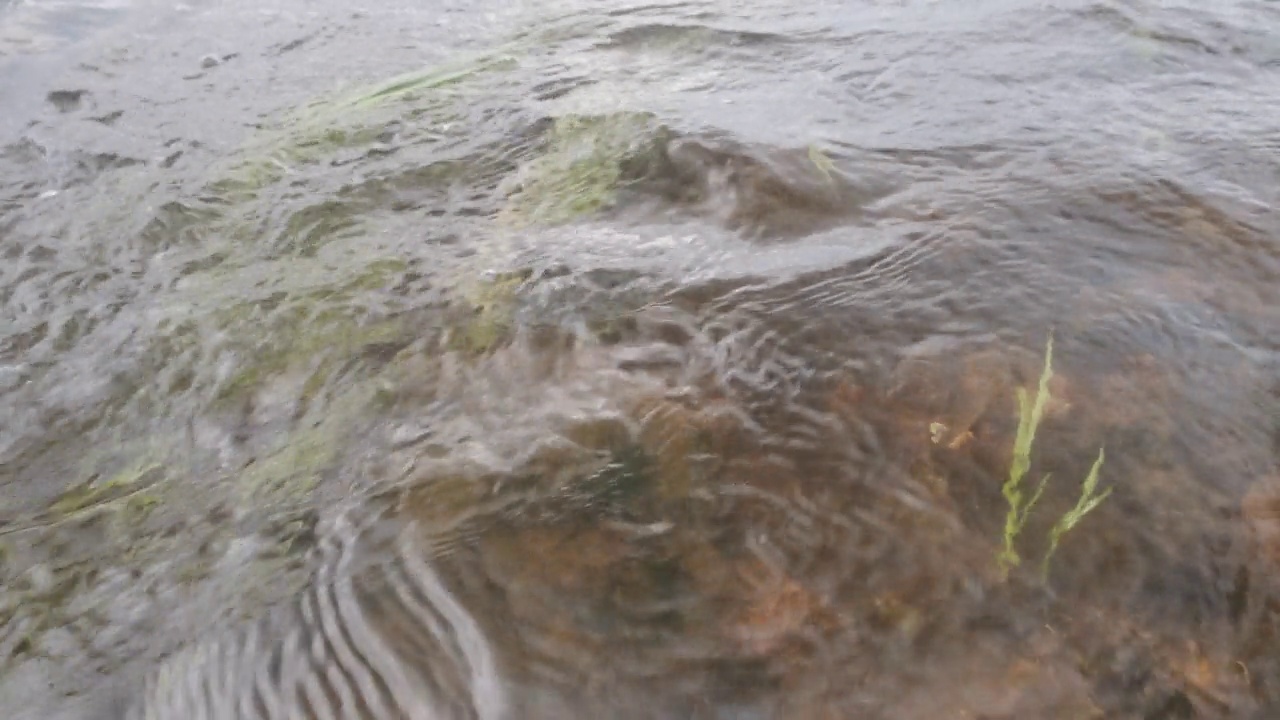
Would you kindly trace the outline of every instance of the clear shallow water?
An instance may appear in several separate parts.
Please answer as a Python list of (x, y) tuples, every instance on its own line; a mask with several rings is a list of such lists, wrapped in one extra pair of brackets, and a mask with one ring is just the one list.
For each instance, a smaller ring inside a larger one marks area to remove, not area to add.
[[(865, 3), (860, 5), (761, 3), (730, 7), (707, 3), (323, 7), (224, 3), (156, 8), (13, 6), (0, 11), (0, 28), (45, 11), (57, 42), (5, 57), (0, 165), (0, 524), (4, 547), (0, 701), (28, 717), (55, 717), (114, 698), (143, 698), (143, 676), (227, 642), (250, 679), (334, 598), (350, 597), (350, 643), (384, 649), (368, 662), (405, 673), (383, 690), (416, 712), (445, 701), (458, 717), (942, 717), (1270, 717), (1280, 692), (1275, 632), (1277, 174), (1280, 18), (1270, 3)], [(1048, 333), (1054, 335), (1055, 403), (1036, 437), (1032, 478), (1053, 474), (1019, 541), (1027, 564), (1004, 580), (997, 571), (1018, 386), (1034, 388)], [(1080, 481), (1105, 445), (1101, 482), (1113, 494), (1061, 542), (1046, 585), (1035, 572), (1051, 525), (1077, 501)], [(267, 623), (252, 643), (234, 639), (260, 617)]]

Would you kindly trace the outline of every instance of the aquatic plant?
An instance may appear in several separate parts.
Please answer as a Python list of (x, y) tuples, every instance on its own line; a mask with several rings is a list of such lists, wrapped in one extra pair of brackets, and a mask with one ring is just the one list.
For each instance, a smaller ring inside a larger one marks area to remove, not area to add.
[(503, 344), (512, 333), (518, 292), (529, 276), (524, 273), (505, 273), (493, 278), (476, 281), (469, 286), (463, 285), (460, 293), (473, 310), (473, 315), (451, 327), (447, 339), (447, 348), (471, 355), (484, 355)]
[(408, 73), (387, 81), (379, 86), (360, 91), (336, 103), (336, 109), (343, 110), (367, 107), (409, 96), (414, 93), (444, 89), (459, 85), (475, 77), (488, 72), (510, 70), (519, 65), (516, 57), (502, 53), (495, 53), (449, 66)]
[(835, 165), (825, 153), (816, 145), (810, 144), (808, 147), (808, 157), (817, 170), (821, 173), (824, 178), (825, 182), (831, 185), (835, 185), (835, 174), (837, 171)]
[(651, 113), (621, 111), (599, 115), (566, 115), (555, 118), (547, 136), (544, 151), (521, 167), (519, 187), (513, 192), (500, 216), (503, 221), (517, 227), (532, 225), (554, 226), (606, 209), (614, 203), (618, 191), (626, 185), (626, 165), (656, 150), (662, 141), (662, 130)]
[[(1009, 476), (1002, 488), (1002, 493), (1009, 505), (1004, 524), (1003, 547), (996, 557), (1003, 578), (1022, 562), (1016, 547), (1016, 541), (1033, 509), (1047, 487), (1051, 475), (1045, 475), (1028, 499), (1022, 481), (1030, 468), (1032, 447), (1037, 429), (1042, 419), (1050, 397), (1049, 383), (1053, 376), (1052, 363), (1053, 340), (1051, 335), (1047, 342), (1043, 368), (1034, 400), (1030, 399), (1025, 388), (1018, 388), (1017, 395), (1019, 422), (1015, 438)], [(1081, 494), (1075, 507), (1063, 515), (1050, 530), (1049, 546), (1041, 565), (1042, 578), (1047, 580), (1050, 561), (1062, 537), (1073, 528), (1111, 493), (1112, 487), (1098, 495), (1097, 490), (1098, 476), (1104, 457), (1101, 449), (1098, 457), (1082, 485)]]
[(1081, 494), (1075, 507), (1063, 515), (1050, 530), (1049, 545), (1041, 565), (1041, 578), (1047, 583), (1050, 561), (1058, 546), (1061, 537), (1075, 527), (1083, 517), (1093, 510), (1111, 493), (1114, 488), (1108, 488), (1100, 494), (1096, 493), (1099, 472), (1104, 459), (1104, 451), (1100, 448), (1098, 456), (1082, 485)]
[(261, 125), (256, 133), (225, 162), (218, 165), (207, 189), (225, 205), (254, 200), (259, 192), (310, 165), (321, 165), (338, 154), (367, 151), (384, 143), (390, 127), (396, 126), (399, 144), (435, 143), (450, 135), (460, 136), (468, 132), (467, 115), (468, 102), (483, 94), (483, 79), (517, 68), (519, 48), (511, 47), (442, 66), (406, 73), (370, 86), (360, 86), (318, 97)]

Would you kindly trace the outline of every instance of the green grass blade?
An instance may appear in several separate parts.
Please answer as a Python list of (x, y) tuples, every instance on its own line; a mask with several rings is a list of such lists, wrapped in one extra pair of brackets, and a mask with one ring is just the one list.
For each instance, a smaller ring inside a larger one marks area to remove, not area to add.
[(1049, 545), (1041, 565), (1042, 580), (1047, 583), (1051, 558), (1056, 551), (1062, 537), (1069, 532), (1087, 515), (1095, 509), (1110, 495), (1114, 488), (1108, 488), (1100, 494), (1096, 494), (1097, 484), (1099, 480), (1100, 469), (1104, 461), (1104, 449), (1100, 449), (1098, 457), (1081, 486), (1081, 494), (1075, 506), (1058, 520), (1050, 531)]
[(1019, 420), (1011, 461), (1009, 477), (1002, 487), (1002, 493), (1009, 505), (1006, 517), (1004, 533), (1004, 546), (997, 559), (1002, 575), (1006, 576), (1009, 570), (1020, 563), (1015, 544), (1030, 511), (1047, 486), (1048, 476), (1043, 479), (1031, 499), (1025, 503), (1021, 483), (1031, 466), (1031, 453), (1037, 428), (1043, 416), (1049, 397), (1049, 382), (1052, 377), (1052, 335), (1047, 341), (1044, 365), (1034, 400), (1029, 399), (1026, 389), (1018, 388), (1017, 397)]

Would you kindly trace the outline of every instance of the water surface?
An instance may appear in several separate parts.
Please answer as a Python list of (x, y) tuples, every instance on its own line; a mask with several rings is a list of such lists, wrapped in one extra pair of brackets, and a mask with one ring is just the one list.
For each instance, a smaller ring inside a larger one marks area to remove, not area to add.
[[(133, 702), (164, 711), (166, 676), (255, 709), (254, 680), (274, 682), (318, 626), (362, 653), (308, 659), (352, 679), (361, 697), (287, 690), (293, 702), (341, 705), (346, 718), (399, 706), (407, 716), (559, 718), (1268, 718), (1280, 708), (1277, 463), (1280, 186), (1280, 8), (1269, 2), (749, 2), (505, 4), (470, 4), (14, 3), (0, 7), (0, 319), (0, 704), (18, 717), (54, 717)], [(1054, 395), (1036, 435), (1026, 493), (1051, 475), (1016, 541), (1022, 565), (1000, 572), (1019, 387), (1034, 393), (1051, 336)], [(1102, 502), (1061, 539), (1045, 577), (1039, 568), (1055, 523), (1073, 508), (1100, 449)], [(193, 716), (179, 696), (168, 717)]]

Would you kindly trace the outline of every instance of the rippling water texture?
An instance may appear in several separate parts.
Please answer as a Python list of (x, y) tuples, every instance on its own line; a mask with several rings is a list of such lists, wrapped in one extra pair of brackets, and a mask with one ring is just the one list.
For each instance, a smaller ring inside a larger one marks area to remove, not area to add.
[[(601, 718), (1270, 718), (1280, 715), (1280, 48), (1280, 5), (1260, 0), (1180, 1), (548, 2), (16, 2), (0, 5), (0, 715), (25, 719), (150, 710), (159, 717), (196, 718), (202, 702), (251, 717), (352, 717)], [(1014, 542), (1022, 564), (1000, 572), (1020, 387), (1034, 393), (1051, 336), (1053, 373), (1023, 497), (1050, 475)], [(1100, 503), (1062, 537), (1045, 576), (1039, 564), (1101, 448)]]

